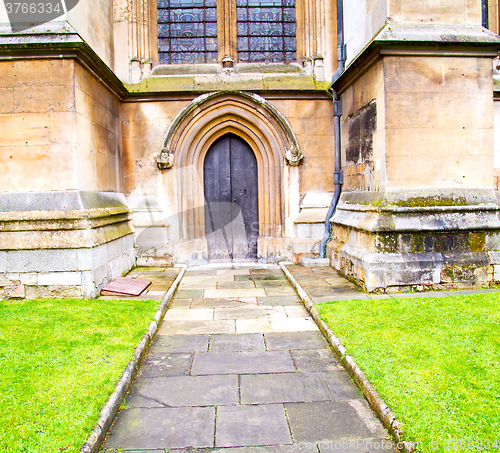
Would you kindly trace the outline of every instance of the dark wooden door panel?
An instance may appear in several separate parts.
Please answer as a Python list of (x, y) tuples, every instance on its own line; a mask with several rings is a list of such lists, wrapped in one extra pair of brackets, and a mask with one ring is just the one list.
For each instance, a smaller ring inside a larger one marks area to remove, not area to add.
[(258, 220), (258, 196), (257, 165), (255, 155), (246, 142), (234, 135), (228, 134), (217, 140), (210, 148), (205, 158), (204, 167), (204, 186), (206, 202), (205, 215), (205, 226), (210, 260), (240, 260), (257, 259)]

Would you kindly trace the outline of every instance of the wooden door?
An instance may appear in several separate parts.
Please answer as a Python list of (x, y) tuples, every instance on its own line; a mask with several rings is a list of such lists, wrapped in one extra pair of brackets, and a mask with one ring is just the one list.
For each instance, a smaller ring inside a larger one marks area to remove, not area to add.
[(205, 229), (208, 246), (208, 256), (211, 261), (230, 261), (257, 260), (257, 240), (259, 232), (258, 213), (258, 194), (257, 163), (253, 151), (245, 141), (233, 134), (227, 134), (217, 140), (210, 148), (205, 158), (204, 165), (205, 219)]

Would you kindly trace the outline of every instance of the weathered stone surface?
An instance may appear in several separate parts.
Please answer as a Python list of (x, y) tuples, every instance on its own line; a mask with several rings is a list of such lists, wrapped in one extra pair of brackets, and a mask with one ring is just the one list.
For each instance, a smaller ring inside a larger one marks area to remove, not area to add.
[[(178, 408), (134, 408), (122, 410), (119, 417), (113, 427), (103, 449), (109, 448), (138, 449), (162, 449), (190, 447), (194, 448), (213, 447), (215, 420), (215, 407), (180, 407)], [(130, 429), (131, 425), (135, 429)]]
[(236, 333), (236, 326), (234, 320), (215, 320), (211, 321), (164, 321), (159, 329), (158, 333), (162, 335), (172, 335), (176, 334), (183, 335), (229, 333)]
[(258, 305), (262, 306), (269, 305), (274, 306), (279, 305), (283, 305), (300, 304), (300, 299), (295, 294), (291, 296), (276, 296), (262, 297), (258, 297)]
[(181, 353), (204, 352), (208, 352), (209, 335), (165, 335), (158, 334), (155, 337), (149, 351), (152, 353)]
[(246, 288), (244, 289), (259, 287), (258, 285), (255, 285), (253, 281), (247, 280), (249, 281), (226, 281), (218, 282), (217, 285), (217, 289), (233, 289)]
[(298, 370), (303, 371), (331, 371), (343, 369), (334, 357), (330, 349), (317, 349), (311, 350), (307, 349), (305, 350), (292, 350), (291, 353)]
[(194, 357), (191, 372), (192, 375), (215, 374), (246, 374), (265, 373), (288, 372), (295, 372), (296, 369), (289, 353), (284, 351), (271, 351), (267, 352), (240, 352), (196, 353)]
[(297, 442), (313, 442), (319, 439), (323, 441), (346, 441), (354, 439), (365, 439), (374, 437), (374, 433), (371, 431), (366, 423), (349, 404), (347, 401), (329, 402), (293, 403), (289, 403), (285, 405), (290, 426), (293, 438)]
[(245, 406), (221, 406), (217, 408), (217, 413), (216, 438), (215, 447), (221, 447), (254, 446), (288, 444), (292, 443), (283, 405), (279, 404), (271, 404), (269, 405)]
[(211, 335), (210, 340), (210, 347), (209, 352), (227, 352), (232, 351), (236, 352), (241, 351), (265, 351), (264, 336), (258, 333), (256, 334), (223, 334)]
[(167, 321), (209, 321), (214, 318), (214, 310), (207, 308), (188, 309), (182, 308), (171, 308), (167, 310), (164, 319)]
[(188, 374), (191, 366), (192, 354), (188, 353), (183, 354), (179, 353), (149, 353), (147, 356), (139, 372), (139, 376), (146, 377), (175, 376), (184, 375)]
[(286, 317), (286, 312), (280, 307), (260, 307), (253, 305), (245, 305), (246, 306), (231, 308), (216, 308), (215, 311), (214, 319), (236, 319), (240, 320), (264, 318), (265, 316), (280, 317)]
[(58, 285), (63, 286), (74, 286), (81, 285), (82, 281), (80, 272), (54, 272), (50, 273), (42, 273), (38, 274), (38, 284), (42, 286), (54, 286)]
[(8, 251), (6, 255), (7, 261), (7, 268), (8, 272), (51, 272), (74, 271), (78, 270), (77, 253), (77, 249), (69, 250), (22, 250)]
[(246, 375), (241, 376), (241, 400), (242, 404), (253, 404), (316, 401), (326, 401), (332, 399), (332, 395), (323, 381), (321, 375), (313, 373), (280, 373), (276, 374), (268, 374)]
[(6, 252), (4, 251), (0, 251), (0, 273), (3, 273), (7, 271), (6, 262)]
[(240, 301), (238, 298), (193, 298), (191, 304), (191, 308), (228, 308), (244, 306), (246, 305), (245, 302)]
[(269, 333), (265, 334), (267, 349), (270, 350), (282, 350), (315, 349), (323, 349), (329, 346), (320, 330), (313, 332), (285, 332), (281, 333), (277, 332)]
[(239, 404), (238, 376), (234, 375), (216, 376), (178, 376), (172, 377), (138, 378), (127, 397), (125, 403), (127, 408), (136, 407), (151, 407), (200, 406), (231, 405)]

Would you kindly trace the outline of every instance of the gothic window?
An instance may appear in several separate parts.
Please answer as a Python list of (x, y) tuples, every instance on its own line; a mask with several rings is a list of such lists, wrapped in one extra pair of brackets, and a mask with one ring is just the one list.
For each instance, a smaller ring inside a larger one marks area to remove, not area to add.
[(288, 62), (296, 60), (296, 51), (295, 0), (158, 0), (158, 30), (159, 64), (194, 63), (211, 63), (221, 61), (227, 57), (240, 62)]
[(217, 31), (216, 4), (215, 0), (158, 0), (158, 30), (159, 60), (160, 64), (191, 63), (204, 63), (217, 62)]
[(244, 62), (251, 62), (266, 61), (273, 62), (294, 61), (296, 57), (295, 24), (295, 7), (294, 0), (236, 0), (237, 10), (237, 52), (238, 60)]

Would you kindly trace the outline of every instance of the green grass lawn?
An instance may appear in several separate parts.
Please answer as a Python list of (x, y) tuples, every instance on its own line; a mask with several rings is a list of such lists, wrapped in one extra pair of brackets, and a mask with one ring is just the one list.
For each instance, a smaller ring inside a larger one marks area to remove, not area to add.
[[(410, 439), (422, 443), (420, 451), (459, 451), (483, 445), (486, 451), (500, 451), (500, 294), (490, 293), (456, 297), (383, 299), (366, 301), (354, 300), (325, 303), (317, 306), (321, 316), (339, 338), (405, 427)], [(463, 439), (454, 443), (449, 439)]]
[(78, 452), (96, 423), (99, 411), (109, 397), (142, 336), (153, 318), (158, 301), (66, 300), (0, 301), (0, 451), (13, 452)]

